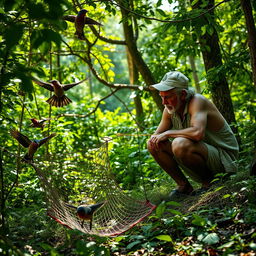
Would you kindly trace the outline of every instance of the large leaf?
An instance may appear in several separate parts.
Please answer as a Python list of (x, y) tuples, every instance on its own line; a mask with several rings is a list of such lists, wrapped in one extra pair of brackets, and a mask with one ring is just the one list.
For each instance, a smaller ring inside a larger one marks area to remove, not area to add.
[(27, 5), (29, 17), (32, 19), (34, 19), (38, 20), (43, 19), (47, 17), (46, 6), (41, 3), (36, 3), (28, 2)]
[(166, 207), (164, 203), (161, 203), (161, 205), (160, 203), (156, 209), (156, 214), (159, 218), (162, 217), (162, 216), (166, 209)]
[(59, 46), (61, 42), (61, 36), (56, 32), (50, 29), (43, 29), (41, 30), (37, 30), (32, 32), (31, 39), (33, 48), (37, 48), (40, 47), (44, 43), (48, 44), (51, 42), (55, 42), (57, 46)]
[(157, 239), (170, 242), (173, 242), (172, 238), (168, 235), (158, 235), (160, 236), (156, 236)]
[(206, 223), (207, 222), (205, 218), (203, 218), (198, 215), (195, 214), (193, 215), (194, 219), (192, 221), (193, 224), (199, 226), (204, 226)]
[(129, 249), (130, 249), (137, 245), (141, 243), (141, 241), (136, 241), (129, 243), (126, 248)]
[(207, 244), (210, 245), (218, 243), (220, 239), (218, 235), (216, 234), (218, 233), (211, 233), (207, 235), (202, 241)]
[(18, 24), (13, 24), (8, 27), (9, 28), (5, 31), (5, 35), (4, 35), (7, 48), (11, 49), (14, 46), (19, 42), (23, 34), (24, 25)]

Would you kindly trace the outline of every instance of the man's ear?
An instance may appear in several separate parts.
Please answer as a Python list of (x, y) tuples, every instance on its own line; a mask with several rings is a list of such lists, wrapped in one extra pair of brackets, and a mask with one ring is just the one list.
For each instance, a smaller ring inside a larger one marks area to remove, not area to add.
[(187, 91), (183, 89), (181, 92), (181, 99), (184, 100), (185, 100), (187, 95)]

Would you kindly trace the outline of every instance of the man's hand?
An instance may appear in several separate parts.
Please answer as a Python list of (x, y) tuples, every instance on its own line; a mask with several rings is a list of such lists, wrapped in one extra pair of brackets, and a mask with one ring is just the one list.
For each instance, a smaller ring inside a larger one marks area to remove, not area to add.
[(168, 132), (167, 130), (166, 132), (164, 132), (160, 134), (158, 134), (152, 135), (149, 141), (150, 145), (152, 148), (153, 149), (158, 151), (159, 149), (160, 151), (161, 146), (161, 142), (168, 140), (169, 137)]

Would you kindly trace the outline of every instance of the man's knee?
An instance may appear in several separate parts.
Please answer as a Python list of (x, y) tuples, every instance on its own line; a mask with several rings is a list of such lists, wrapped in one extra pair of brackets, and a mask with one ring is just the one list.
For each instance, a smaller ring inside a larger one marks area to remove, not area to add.
[(178, 137), (174, 139), (172, 143), (172, 149), (174, 156), (181, 159), (187, 156), (189, 153), (193, 143), (190, 139), (185, 138), (181, 137)]
[(148, 150), (151, 154), (155, 151), (154, 148), (150, 142), (150, 140), (148, 140), (147, 143), (147, 148)]
[(171, 149), (170, 142), (169, 140), (165, 141), (161, 141), (158, 145), (158, 148), (156, 148), (156, 146), (149, 141), (151, 140), (148, 140), (147, 143), (147, 148), (148, 150), (152, 155), (157, 154), (160, 152), (164, 151), (168, 151), (168, 153)]

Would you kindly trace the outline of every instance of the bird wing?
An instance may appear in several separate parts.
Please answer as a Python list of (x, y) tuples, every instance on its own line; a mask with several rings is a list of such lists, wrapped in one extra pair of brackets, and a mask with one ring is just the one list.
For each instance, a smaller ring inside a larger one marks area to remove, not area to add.
[(68, 84), (63, 84), (62, 87), (64, 91), (66, 91), (75, 86), (87, 80), (88, 79), (83, 79), (85, 80), (82, 80), (76, 83)]
[(74, 209), (77, 209), (77, 207), (72, 205), (68, 204), (65, 203), (66, 206)]
[(10, 133), (12, 136), (13, 137), (23, 146), (27, 148), (29, 147), (29, 146), (32, 142), (28, 137), (20, 133), (19, 131), (15, 130), (11, 130)]
[(106, 203), (104, 202), (100, 202), (102, 203), (99, 203), (92, 205), (89, 206), (91, 209), (93, 213), (104, 204)]
[(64, 20), (71, 22), (75, 22), (75, 20), (76, 16), (74, 15), (66, 15), (62, 17)]
[(30, 119), (32, 123), (36, 125), (37, 123), (38, 125), (38, 121), (36, 119), (32, 118), (33, 119)]
[(38, 120), (39, 124), (42, 124), (48, 120), (46, 119), (40, 119), (42, 120)]
[(88, 17), (85, 17), (84, 20), (84, 24), (91, 25), (95, 25), (104, 26), (102, 24), (96, 21), (95, 20)]
[(50, 91), (54, 91), (53, 85), (50, 83), (44, 82), (37, 79), (33, 79), (33, 83), (34, 82), (40, 86)]
[(39, 147), (44, 144), (48, 141), (53, 137), (56, 136), (56, 133), (54, 133), (50, 135), (49, 136), (37, 141), (37, 142), (39, 146)]

